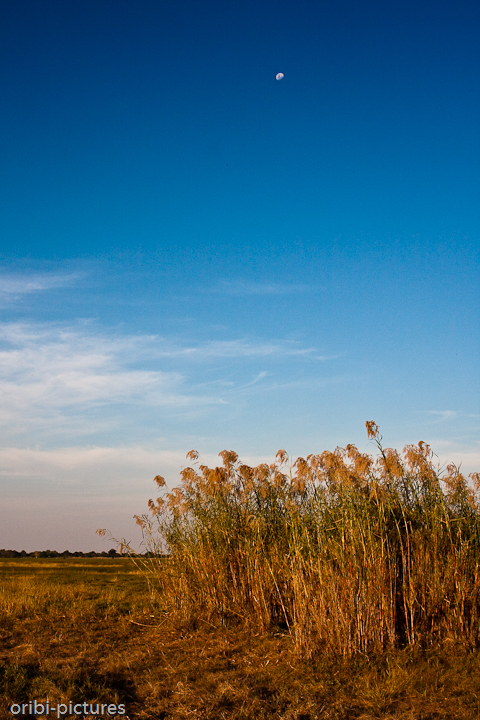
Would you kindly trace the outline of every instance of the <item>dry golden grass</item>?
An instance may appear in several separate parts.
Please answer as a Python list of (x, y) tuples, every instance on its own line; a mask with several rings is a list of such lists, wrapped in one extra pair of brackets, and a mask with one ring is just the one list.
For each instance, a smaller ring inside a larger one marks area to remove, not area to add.
[(54, 702), (125, 702), (129, 720), (229, 719), (234, 720), (349, 720), (354, 718), (391, 720), (478, 719), (480, 710), (480, 657), (477, 652), (447, 642), (435, 651), (409, 647), (371, 656), (301, 658), (288, 631), (272, 627), (270, 633), (205, 621), (179, 623), (162, 614), (147, 585), (130, 560), (68, 560), (29, 559), (0, 561), (0, 665), (0, 718), (9, 718), (8, 703), (32, 699)]
[(137, 518), (152, 556), (117, 559), (0, 559), (0, 716), (7, 719), (9, 702), (30, 700), (125, 703), (129, 720), (187, 719), (276, 720), (472, 720), (480, 717), (479, 586), (480, 511), (477, 495), (453, 465), (440, 478), (427, 445), (408, 446), (402, 456), (381, 446), (375, 423), (367, 423), (369, 435), (378, 442), (378, 459), (361, 454), (352, 446), (298, 460), (289, 470), (287, 454), (281, 451), (275, 464), (251, 468), (241, 464), (234, 452), (222, 452), (223, 467), (183, 470), (181, 487), (149, 504), (154, 515)]

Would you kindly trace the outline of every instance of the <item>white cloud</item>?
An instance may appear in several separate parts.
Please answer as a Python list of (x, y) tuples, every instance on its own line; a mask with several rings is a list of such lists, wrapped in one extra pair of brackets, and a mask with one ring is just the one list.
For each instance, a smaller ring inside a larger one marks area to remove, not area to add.
[[(251, 381), (216, 378), (205, 383), (198, 373), (206, 362), (238, 359), (315, 358), (315, 348), (302, 348), (299, 343), (242, 339), (183, 344), (157, 336), (113, 335), (96, 331), (94, 324), (84, 321), (72, 327), (56, 323), (0, 323), (0, 426), (12, 441), (15, 436), (34, 442), (50, 436), (50, 443), (54, 445), (59, 434), (64, 437), (101, 432), (129, 422), (125, 408), (162, 408), (164, 412), (181, 413), (204, 412), (210, 407), (228, 404), (223, 394), (239, 393), (266, 377), (267, 371), (255, 372)], [(122, 405), (122, 419), (115, 409)]]
[(183, 347), (167, 344), (161, 349), (157, 349), (156, 354), (160, 357), (188, 357), (201, 359), (208, 358), (229, 358), (280, 356), (308, 356), (315, 352), (315, 348), (300, 348), (297, 343), (289, 342), (267, 342), (261, 341), (253, 342), (243, 339), (226, 341), (209, 341), (197, 346)]
[(255, 378), (249, 382), (241, 386), (241, 389), (243, 389), (251, 386), (258, 383), (259, 382), (265, 378), (268, 374), (266, 371), (261, 371)]
[(452, 410), (436, 411), (430, 410), (432, 411), (427, 411), (429, 415), (433, 416), (434, 420), (435, 418), (437, 422), (442, 422), (454, 419), (457, 417), (457, 412)]
[(72, 273), (68, 274), (42, 274), (20, 275), (12, 275), (0, 274), (0, 303), (9, 303), (16, 300), (23, 295), (71, 285), (81, 276), (77, 273)]
[[(205, 405), (222, 403), (221, 398), (196, 393), (184, 389), (184, 377), (180, 372), (146, 369), (131, 366), (132, 362), (143, 354), (142, 346), (149, 343), (149, 338), (134, 337), (112, 338), (96, 335), (87, 327), (67, 328), (55, 325), (9, 324), (0, 326), (0, 427), (7, 428), (11, 432), (21, 428), (25, 432), (43, 425), (45, 429), (60, 431), (63, 425), (67, 432), (76, 429), (82, 431), (82, 425), (90, 426), (83, 418), (93, 410), (123, 404), (140, 406), (180, 408), (200, 404)], [(101, 424), (106, 422), (97, 418), (96, 422)]]
[(205, 289), (204, 292), (217, 294), (238, 295), (248, 296), (249, 295), (280, 295), (307, 292), (315, 291), (320, 288), (305, 284), (256, 282), (240, 280), (231, 281), (225, 280), (221, 280), (216, 287)]

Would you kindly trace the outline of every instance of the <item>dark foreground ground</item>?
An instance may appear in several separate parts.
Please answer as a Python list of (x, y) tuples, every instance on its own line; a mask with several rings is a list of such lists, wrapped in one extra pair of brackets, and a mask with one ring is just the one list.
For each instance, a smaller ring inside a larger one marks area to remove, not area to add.
[[(130, 720), (179, 719), (307, 720), (320, 719), (447, 720), (480, 718), (480, 654), (447, 645), (435, 652), (401, 651), (381, 657), (306, 661), (296, 656), (287, 636), (213, 626), (201, 621), (198, 627), (174, 627), (152, 599), (145, 580), (128, 559), (0, 559), (0, 718), (36, 717), (25, 708), (25, 714), (12, 715), (8, 708), (13, 704), (49, 700), (50, 706), (62, 703), (125, 704), (125, 714), (111, 716)], [(76, 718), (93, 717), (82, 712)], [(48, 717), (58, 717), (55, 710)], [(62, 717), (75, 717), (67, 712)]]

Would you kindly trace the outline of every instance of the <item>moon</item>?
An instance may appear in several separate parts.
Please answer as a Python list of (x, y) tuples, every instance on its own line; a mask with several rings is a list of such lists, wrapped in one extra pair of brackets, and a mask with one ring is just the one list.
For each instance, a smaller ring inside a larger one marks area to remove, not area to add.
[(283, 79), (284, 78), (284, 74), (282, 73), (278, 73), (276, 76), (276, 80), (278, 80), (278, 81)]

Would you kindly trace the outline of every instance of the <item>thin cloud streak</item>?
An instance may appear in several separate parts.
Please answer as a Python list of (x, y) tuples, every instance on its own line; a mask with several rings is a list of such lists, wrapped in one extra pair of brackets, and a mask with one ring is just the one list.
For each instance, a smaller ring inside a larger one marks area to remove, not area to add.
[(259, 382), (266, 377), (269, 373), (265, 371), (262, 371), (251, 381), (239, 387), (238, 389), (242, 389), (250, 387), (257, 384)]
[(98, 356), (98, 362), (102, 363), (105, 354), (128, 352), (130, 360), (137, 360), (141, 358), (211, 358), (277, 356), (311, 356), (315, 359), (326, 360), (338, 356), (313, 356), (317, 349), (313, 347), (299, 347), (299, 342), (289, 341), (270, 342), (242, 339), (219, 341), (207, 341), (194, 345), (180, 345), (171, 340), (157, 335), (130, 336), (101, 335), (89, 330), (90, 323), (85, 320), (81, 326), (69, 327), (54, 324), (14, 323), (0, 325), (0, 340), (15, 346), (37, 348), (44, 345), (51, 347), (67, 344), (76, 345), (82, 348), (91, 348)]
[(427, 411), (429, 415), (433, 416), (436, 422), (442, 422), (450, 420), (456, 419), (457, 415), (457, 412), (452, 410), (436, 411), (431, 410)]
[(302, 348), (294, 347), (294, 344), (286, 342), (280, 343), (270, 343), (260, 341), (256, 343), (243, 340), (219, 341), (208, 341), (202, 345), (182, 348), (178, 347), (173, 347), (157, 351), (156, 354), (160, 357), (174, 357), (209, 358), (287, 356), (305, 356), (310, 355), (315, 352), (315, 348)]
[(313, 292), (323, 289), (315, 286), (305, 284), (273, 283), (258, 282), (239, 280), (233, 281), (221, 280), (216, 287), (206, 289), (202, 291), (211, 294), (220, 294), (244, 296), (255, 295), (280, 295)]
[(5, 303), (5, 306), (24, 295), (73, 285), (82, 275), (79, 273), (71, 273), (69, 274), (52, 274), (10, 275), (0, 274), (0, 303)]

